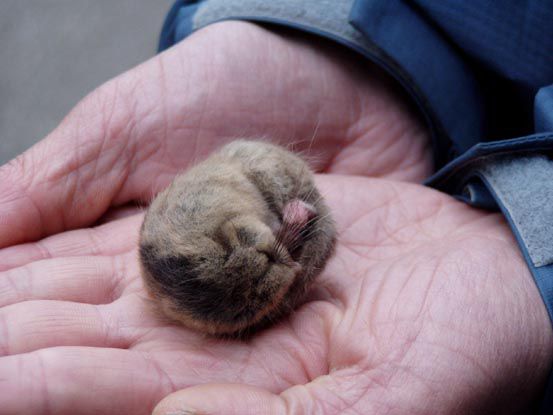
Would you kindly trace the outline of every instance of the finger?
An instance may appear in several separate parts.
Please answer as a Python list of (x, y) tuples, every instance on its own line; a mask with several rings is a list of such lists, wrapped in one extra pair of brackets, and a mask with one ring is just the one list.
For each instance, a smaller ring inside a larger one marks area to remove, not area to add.
[[(247, 415), (263, 414), (272, 415), (313, 414), (330, 415), (341, 414), (349, 410), (353, 413), (379, 413), (363, 394), (362, 383), (359, 387), (354, 383), (346, 382), (339, 384), (330, 376), (324, 376), (306, 385), (298, 385), (288, 389), (280, 394), (276, 394), (264, 389), (250, 385), (234, 384), (208, 384), (195, 386), (173, 393), (162, 400), (155, 408), (152, 415), (202, 415), (206, 414)], [(369, 391), (366, 395), (373, 395)]]
[(120, 297), (132, 279), (138, 277), (137, 256), (136, 250), (120, 256), (102, 256), (58, 258), (33, 262), (24, 266), (6, 271), (0, 273), (0, 307), (31, 300), (55, 300), (94, 304), (104, 304), (109, 303)]
[[(38, 414), (47, 413), (61, 415), (83, 415), (94, 414), (113, 415), (120, 414), (149, 415), (156, 402), (174, 390), (171, 378), (146, 354), (126, 350), (76, 347), (62, 347), (51, 349), (46, 349), (31, 353), (0, 358), (0, 409), (1, 414)], [(190, 373), (183, 373), (181, 377), (190, 376)]]
[(0, 271), (7, 270), (33, 262), (50, 258), (97, 255), (103, 256), (114, 255), (134, 249), (138, 242), (138, 231), (143, 215), (138, 214), (101, 225), (93, 228), (70, 231), (49, 237), (37, 242), (24, 244), (6, 248), (0, 250)]
[(149, 328), (147, 310), (137, 304), (139, 300), (136, 295), (129, 295), (112, 304), (100, 306), (77, 303), (57, 301), (34, 301), (19, 303), (0, 309), (0, 355), (11, 355), (24, 353), (44, 348), (60, 346), (85, 346), (126, 348)]
[(198, 415), (202, 414), (251, 415), (261, 414), (272, 415), (281, 415), (288, 414), (284, 400), (279, 396), (268, 391), (254, 386), (235, 384), (206, 384), (192, 387), (173, 393), (162, 400), (155, 408), (152, 415)]

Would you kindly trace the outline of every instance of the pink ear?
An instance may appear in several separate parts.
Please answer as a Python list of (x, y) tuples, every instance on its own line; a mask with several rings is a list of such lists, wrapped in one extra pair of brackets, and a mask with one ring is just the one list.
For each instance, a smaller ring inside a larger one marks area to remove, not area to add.
[(309, 221), (315, 217), (317, 212), (313, 206), (301, 200), (297, 199), (293, 199), (284, 206), (283, 213), (283, 223), (286, 225), (292, 225), (297, 228), (302, 229), (306, 226)]

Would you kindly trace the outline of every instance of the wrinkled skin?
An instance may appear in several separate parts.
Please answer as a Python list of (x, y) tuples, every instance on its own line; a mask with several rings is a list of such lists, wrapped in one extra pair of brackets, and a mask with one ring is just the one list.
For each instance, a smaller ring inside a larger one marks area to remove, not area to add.
[[(228, 22), (206, 28), (182, 43), (99, 88), (79, 104), (51, 135), (0, 170), (0, 247), (0, 332), (0, 414), (149, 414), (162, 398), (154, 413), (250, 414), (440, 414), (515, 413), (539, 397), (551, 363), (553, 337), (543, 303), (504, 220), (498, 215), (472, 209), (443, 194), (415, 184), (430, 172), (431, 159), (426, 132), (385, 78), (371, 68), (356, 64), (339, 48), (286, 34), (275, 34), (246, 23)], [(263, 135), (297, 143), (294, 148), (315, 156), (325, 174), (316, 179), (334, 213), (340, 235), (336, 253), (308, 299), (292, 316), (247, 342), (212, 340), (158, 319), (149, 306), (138, 274), (136, 246), (142, 214), (134, 209), (112, 210), (133, 200), (147, 201), (168, 183), (175, 174), (222, 142), (219, 137)]]

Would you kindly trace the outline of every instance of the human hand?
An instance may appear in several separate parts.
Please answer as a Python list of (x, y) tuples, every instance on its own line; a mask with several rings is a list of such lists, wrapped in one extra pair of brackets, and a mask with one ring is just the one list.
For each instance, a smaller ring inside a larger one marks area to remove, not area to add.
[[(287, 406), (338, 413), (356, 409), (349, 399), (358, 400), (359, 412), (383, 412), (387, 406), (400, 412), (424, 404), (438, 412), (457, 404), (450, 413), (488, 402), (485, 397), (518, 392), (517, 403), (524, 403), (536, 395), (549, 363), (550, 328), (542, 303), (505, 225), (498, 217), (477, 212), (432, 191), (418, 186), (345, 176), (323, 176), (319, 184), (337, 214), (341, 238), (337, 253), (308, 302), (287, 320), (246, 343), (213, 341), (158, 320), (149, 312), (136, 267), (136, 237), (141, 216), (132, 216), (91, 229), (63, 232), (42, 241), (9, 248), (0, 252), (0, 319), (3, 323), (0, 365), (0, 408), (8, 413), (149, 413), (159, 399), (178, 389), (204, 383), (165, 401), (164, 406), (213, 404), (213, 412), (260, 413)], [(206, 29), (174, 49), (101, 88), (81, 103), (53, 134), (0, 172), (0, 243), (8, 245), (77, 227), (89, 226), (110, 207), (132, 200), (147, 200), (179, 170), (217, 145), (219, 136), (279, 136), (293, 140), (310, 137), (296, 148), (311, 149), (327, 172), (417, 180), (425, 176), (430, 164), (423, 132), (387, 87), (366, 81), (359, 67), (345, 65), (339, 51), (311, 49), (298, 40), (284, 39), (245, 23), (226, 23)], [(408, 388), (423, 371), (429, 385), (437, 385), (435, 401), (426, 396), (422, 380), (419, 389)], [(447, 253), (477, 256), (474, 265), (439, 259)], [(489, 292), (499, 284), (510, 303), (489, 303)], [(458, 281), (466, 283), (483, 284), (484, 288), (477, 296)], [(477, 354), (474, 367), (463, 363), (461, 352)], [(483, 379), (478, 364), (489, 370), (488, 385)], [(405, 310), (391, 307), (406, 295)], [(508, 312), (496, 325), (489, 318)], [(467, 308), (483, 319), (468, 319)], [(475, 246), (477, 240), (487, 248), (480, 253)], [(413, 330), (420, 326), (421, 334), (413, 341)], [(429, 355), (437, 372), (428, 370)], [(462, 270), (468, 265), (476, 280)], [(231, 382), (239, 384), (231, 387), (214, 385)], [(407, 365), (400, 359), (403, 349), (406, 353)], [(398, 400), (411, 394), (409, 403)], [(435, 328), (430, 317), (440, 319)], [(455, 327), (449, 333), (441, 325)]]
[[(552, 338), (550, 322), (538, 292), (508, 228), (500, 215), (475, 210), (447, 196), (417, 185), (349, 177), (327, 176), (320, 178), (320, 184), (336, 215), (340, 236), (336, 254), (321, 277), (309, 301), (284, 323), (264, 333), (247, 346), (247, 365), (262, 367), (260, 379), (248, 379), (248, 367), (239, 369), (240, 378), (221, 381), (219, 376), (170, 395), (157, 406), (154, 415), (197, 414), (454, 414), (527, 413), (528, 406), (539, 397), (551, 366)], [(215, 356), (227, 360), (223, 353), (216, 352)], [(275, 381), (285, 382), (275, 387)]]
[(417, 185), (357, 177), (326, 175), (318, 177), (319, 185), (335, 215), (340, 235), (336, 252), (304, 305), (282, 322), (247, 341), (215, 340), (157, 319), (149, 308), (137, 270), (136, 239), (142, 214), (113, 221), (99, 227), (63, 233), (36, 243), (5, 249), (0, 260), (28, 252), (48, 252), (48, 258), (0, 273), (0, 319), (3, 329), (0, 364), (0, 413), (111, 414), (121, 413), (148, 414), (160, 399), (177, 390), (159, 405), (155, 414), (344, 414), (349, 413), (428, 414), (514, 413), (538, 395), (551, 363), (551, 330), (545, 308), (507, 227), (499, 215), (477, 211), (435, 191)]
[(165, 187), (178, 172), (224, 143), (235, 138), (268, 136), (305, 153), (317, 161), (319, 170), (338, 173), (375, 175), (420, 181), (430, 170), (430, 151), (424, 127), (407, 110), (400, 94), (394, 92), (391, 83), (371, 65), (359, 63), (340, 46), (324, 44), (314, 47), (315, 42), (288, 35), (277, 35), (248, 23), (225, 22), (207, 27), (169, 50), (107, 83), (86, 97), (47, 138), (0, 170), (0, 247), (37, 239), (66, 230), (91, 225), (110, 208), (133, 201), (149, 202), (154, 195)]

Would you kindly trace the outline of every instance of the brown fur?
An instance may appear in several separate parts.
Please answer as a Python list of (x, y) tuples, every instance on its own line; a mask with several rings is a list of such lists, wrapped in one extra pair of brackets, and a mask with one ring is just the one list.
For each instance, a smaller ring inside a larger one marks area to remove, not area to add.
[(227, 334), (234, 335), (248, 333), (273, 321), (296, 306), (313, 280), (321, 271), (332, 252), (335, 241), (335, 227), (328, 210), (314, 184), (313, 177), (306, 163), (297, 156), (277, 146), (262, 142), (239, 140), (228, 144), (186, 173), (177, 177), (169, 187), (158, 195), (149, 208), (141, 230), (140, 243), (140, 256), (143, 278), (152, 297), (157, 299), (164, 313), (188, 327), (212, 334)]

